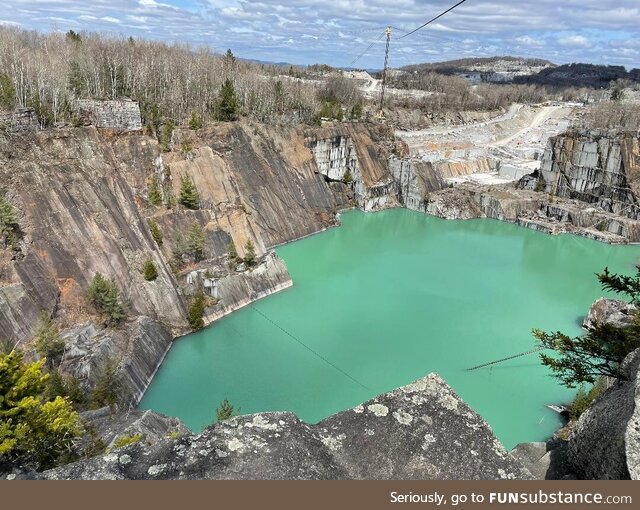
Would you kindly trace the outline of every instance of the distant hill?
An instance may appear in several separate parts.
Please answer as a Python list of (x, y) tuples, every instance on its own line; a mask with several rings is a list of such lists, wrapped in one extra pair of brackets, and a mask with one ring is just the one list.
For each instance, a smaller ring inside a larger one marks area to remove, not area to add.
[(551, 86), (570, 86), (596, 88), (607, 88), (611, 82), (621, 79), (625, 79), (640, 83), (640, 68), (627, 72), (624, 66), (616, 66), (598, 65), (582, 63), (573, 63), (545, 69), (531, 76), (520, 76), (513, 80), (519, 83), (527, 83)]
[(474, 84), (485, 82), (510, 83), (517, 77), (537, 74), (543, 70), (555, 67), (553, 63), (548, 60), (508, 56), (498, 56), (494, 57), (488, 57), (468, 58), (435, 63), (426, 63), (401, 67), (400, 72), (410, 74), (414, 76), (434, 72), (439, 74), (459, 76)]
[(427, 63), (405, 66), (399, 69), (410, 72), (423, 71), (437, 72), (441, 74), (458, 74), (468, 72), (496, 72), (500, 71), (504, 72), (509, 71), (513, 72), (535, 68), (547, 68), (556, 66), (552, 62), (543, 59), (508, 56), (496, 56), (492, 57), (482, 57), (468, 58), (432, 63)]

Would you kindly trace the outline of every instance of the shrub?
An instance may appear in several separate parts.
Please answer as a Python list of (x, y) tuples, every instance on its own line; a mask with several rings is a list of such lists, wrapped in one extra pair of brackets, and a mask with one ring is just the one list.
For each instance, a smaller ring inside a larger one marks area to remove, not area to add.
[(40, 470), (52, 467), (61, 461), (68, 460), (72, 455), (74, 440), (82, 434), (82, 429), (78, 415), (67, 399), (57, 396), (49, 401), (43, 395), (48, 377), (42, 370), (44, 360), (28, 364), (23, 363), (22, 353), (15, 351), (7, 355), (0, 355), (0, 460), (6, 459), (10, 462), (32, 463)]
[(157, 222), (153, 219), (148, 219), (148, 223), (150, 230), (151, 235), (158, 246), (162, 246), (163, 242), (163, 235)]
[(36, 349), (38, 353), (42, 358), (46, 358), (46, 366), (51, 369), (59, 365), (63, 355), (65, 346), (64, 341), (60, 338), (58, 329), (50, 316), (46, 311), (41, 314), (39, 325), (35, 335)]
[(147, 259), (144, 263), (143, 268), (143, 275), (146, 281), (153, 281), (157, 279), (158, 275), (157, 269), (156, 269), (155, 265), (151, 259)]
[(187, 317), (189, 325), (193, 330), (201, 330), (204, 326), (204, 322), (203, 318), (206, 305), (206, 297), (203, 292), (200, 290), (191, 297), (188, 308), (188, 315)]
[(126, 318), (125, 307), (120, 297), (120, 294), (114, 279), (106, 279), (101, 273), (97, 273), (94, 277), (89, 287), (88, 296), (90, 302), (96, 309), (100, 313), (106, 316), (108, 325), (112, 326), (117, 324)]
[(161, 193), (157, 177), (154, 175), (152, 178), (149, 188), (148, 195), (148, 199), (151, 204), (156, 207), (162, 205), (163, 202), (162, 193)]
[(343, 177), (343, 181), (348, 184), (352, 183), (353, 181), (353, 177), (349, 168), (348, 167)]
[(188, 209), (195, 210), (199, 209), (199, 203), (200, 199), (199, 194), (195, 185), (191, 178), (185, 175), (181, 177), (181, 184), (179, 198), (179, 203)]
[(181, 141), (181, 152), (184, 154), (188, 154), (193, 151), (193, 145), (190, 139), (184, 137)]
[(234, 406), (226, 399), (224, 399), (216, 410), (216, 418), (218, 422), (224, 421), (230, 419), (234, 414)]
[(120, 436), (115, 440), (113, 445), (113, 449), (118, 449), (138, 442), (143, 439), (143, 434), (132, 434)]
[(189, 128), (192, 130), (196, 130), (200, 129), (204, 126), (203, 125), (202, 121), (198, 115), (195, 111), (192, 111), (191, 116), (189, 122)]

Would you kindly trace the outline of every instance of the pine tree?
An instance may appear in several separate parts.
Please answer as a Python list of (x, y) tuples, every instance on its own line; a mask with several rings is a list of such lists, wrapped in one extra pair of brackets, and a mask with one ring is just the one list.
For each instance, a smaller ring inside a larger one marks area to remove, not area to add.
[(97, 311), (105, 315), (107, 319), (107, 324), (111, 326), (117, 325), (121, 321), (126, 318), (125, 307), (121, 299), (115, 280), (104, 278), (101, 273), (96, 273), (90, 285), (88, 293), (89, 301), (93, 304)]
[(179, 199), (179, 203), (188, 209), (195, 210), (199, 209), (200, 196), (194, 183), (189, 176), (183, 175), (181, 178), (181, 183)]
[(35, 335), (36, 345), (36, 349), (38, 353), (42, 358), (46, 358), (46, 365), (50, 370), (59, 365), (63, 355), (65, 346), (64, 342), (60, 337), (58, 328), (50, 316), (46, 311), (41, 314), (39, 325)]
[(203, 260), (204, 258), (205, 237), (203, 229), (198, 222), (194, 222), (187, 233), (186, 240), (186, 249), (194, 258), (196, 262)]
[(244, 262), (248, 265), (246, 266), (250, 267), (254, 265), (256, 256), (255, 252), (255, 248), (252, 241), (249, 239), (245, 245), (245, 253)]
[(96, 409), (107, 406), (115, 409), (118, 399), (118, 393), (120, 386), (117, 377), (117, 366), (112, 357), (107, 357), (103, 366), (102, 372), (97, 380), (90, 397), (92, 407)]
[(215, 120), (228, 122), (236, 120), (238, 115), (238, 103), (234, 87), (230, 79), (226, 79), (219, 93), (219, 95), (215, 110)]
[(16, 211), (12, 204), (0, 193), (0, 241), (7, 247), (13, 247), (18, 240), (19, 228)]
[(154, 175), (151, 180), (149, 187), (148, 195), (148, 199), (151, 204), (156, 207), (162, 205), (163, 201), (162, 196), (159, 185), (157, 176)]
[(227, 420), (233, 416), (235, 411), (234, 407), (228, 399), (224, 399), (216, 410), (216, 420), (219, 422)]
[(187, 317), (190, 327), (194, 330), (201, 330), (204, 326), (204, 322), (203, 318), (206, 305), (206, 298), (202, 290), (198, 290), (191, 298), (189, 304)]
[(163, 235), (161, 230), (157, 222), (153, 219), (148, 219), (148, 223), (151, 235), (158, 246), (162, 246), (163, 242)]

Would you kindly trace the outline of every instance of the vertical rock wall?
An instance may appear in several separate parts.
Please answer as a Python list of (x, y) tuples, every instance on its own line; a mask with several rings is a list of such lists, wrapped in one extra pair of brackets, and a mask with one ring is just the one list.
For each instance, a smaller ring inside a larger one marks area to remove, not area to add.
[(635, 219), (640, 219), (640, 209), (636, 194), (640, 185), (640, 141), (637, 135), (629, 133), (610, 133), (598, 131), (578, 131), (551, 138), (543, 156), (541, 171), (545, 186), (544, 191), (561, 197), (577, 199), (600, 207), (606, 211)]

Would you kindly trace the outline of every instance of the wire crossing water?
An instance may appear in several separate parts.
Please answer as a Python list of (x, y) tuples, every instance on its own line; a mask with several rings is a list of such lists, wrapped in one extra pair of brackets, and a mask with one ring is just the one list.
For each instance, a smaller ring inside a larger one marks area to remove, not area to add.
[(342, 214), (343, 226), (277, 249), (292, 273), (294, 286), (224, 318), (212, 326), (175, 343), (140, 405), (181, 419), (196, 432), (214, 420), (216, 406), (226, 397), (243, 413), (277, 410), (292, 411), (312, 423), (435, 371), (489, 422), (499, 439), (509, 448), (520, 442), (546, 439), (560, 425), (560, 417), (545, 405), (568, 402), (574, 394), (551, 377), (536, 355), (513, 358), (480, 370), (465, 370), (488, 360), (497, 360), (535, 349), (532, 328), (580, 335), (579, 323), (593, 301), (603, 295), (594, 274), (607, 266), (613, 271), (631, 273), (640, 257), (640, 246), (611, 246), (572, 236), (553, 237), (502, 222), (490, 220), (446, 221), (405, 210), (391, 210), (368, 215), (357, 211)]

